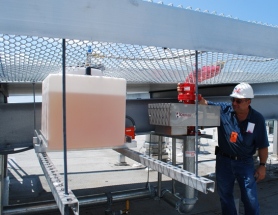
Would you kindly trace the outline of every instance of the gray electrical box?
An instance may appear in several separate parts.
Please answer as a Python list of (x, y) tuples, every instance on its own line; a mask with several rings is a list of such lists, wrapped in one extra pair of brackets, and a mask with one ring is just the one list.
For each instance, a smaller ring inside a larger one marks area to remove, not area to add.
[[(172, 135), (187, 135), (187, 126), (196, 126), (196, 108), (195, 104), (171, 103), (154, 103), (148, 105), (149, 121), (151, 125), (156, 125), (156, 132), (161, 133)], [(202, 105), (198, 105), (198, 126), (208, 127), (215, 126), (220, 126), (220, 106)]]

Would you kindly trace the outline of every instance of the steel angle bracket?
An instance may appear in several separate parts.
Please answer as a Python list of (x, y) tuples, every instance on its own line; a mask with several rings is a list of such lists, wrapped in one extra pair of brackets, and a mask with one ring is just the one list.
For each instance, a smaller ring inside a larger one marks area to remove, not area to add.
[(73, 212), (75, 215), (79, 215), (79, 204), (78, 200), (72, 192), (71, 190), (68, 190), (68, 194), (64, 194), (65, 190), (63, 181), (59, 173), (54, 165), (51, 161), (46, 152), (41, 152), (43, 153), (37, 153), (38, 158), (43, 171), (51, 190), (61, 214), (64, 215), (68, 214), (67, 212), (67, 208), (71, 208)]
[(127, 148), (119, 148), (114, 150), (140, 163), (173, 179), (191, 187), (206, 194), (207, 194), (209, 190), (210, 192), (214, 192), (215, 186), (215, 182), (209, 179), (202, 177), (196, 176), (195, 174), (177, 167), (159, 160), (151, 158), (150, 156), (144, 155), (140, 153)]
[(39, 153), (46, 152), (46, 149), (48, 145), (46, 140), (41, 132), (37, 130), (35, 130), (35, 135), (37, 136), (33, 137), (33, 145), (36, 153)]

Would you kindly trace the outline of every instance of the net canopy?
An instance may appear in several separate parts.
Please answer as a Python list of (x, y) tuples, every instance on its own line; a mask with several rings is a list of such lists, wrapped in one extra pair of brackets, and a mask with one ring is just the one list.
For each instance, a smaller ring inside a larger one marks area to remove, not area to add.
[[(219, 74), (212, 74), (211, 78), (207, 78), (200, 77), (199, 82), (202, 84), (217, 84), (243, 82), (256, 83), (278, 81), (278, 61), (277, 59), (254, 56), (239, 55), (204, 51), (200, 51), (149, 46), (94, 41), (66, 40), (66, 72), (71, 73), (78, 68), (84, 68), (88, 66), (102, 70), (103, 76), (125, 78), (128, 83), (173, 83), (184, 82), (186, 78), (194, 73), (196, 66), (196, 56), (198, 56), (198, 69), (208, 66), (212, 66), (222, 63), (224, 66)], [(38, 37), (0, 34), (0, 80), (2, 83), (27, 82), (42, 82), (47, 75), (51, 73), (58, 73), (62, 71), (62, 39), (54, 38)], [(195, 79), (186, 79), (193, 83)]]
[[(100, 69), (104, 76), (124, 78), (128, 84), (173, 84), (186, 81), (191, 83), (195, 82), (194, 76), (197, 62), (199, 78), (198, 83), (208, 85), (244, 82), (257, 83), (278, 82), (278, 50), (277, 46), (278, 30), (277, 26), (266, 25), (261, 23), (245, 22), (213, 13), (194, 11), (187, 9), (156, 4), (151, 1), (118, 1), (98, 0), (62, 1), (64, 10), (57, 12), (54, 6), (58, 3), (53, 0), (43, 0), (39, 2), (31, 0), (21, 1), (12, 0), (4, 3), (0, 1), (0, 83), (41, 83), (48, 74), (62, 72), (62, 38), (65, 38), (66, 46), (66, 72), (71, 73), (77, 69), (84, 69), (89, 66)], [(218, 65), (221, 65), (221, 70), (214, 70)], [(22, 13), (17, 13), (18, 9)]]

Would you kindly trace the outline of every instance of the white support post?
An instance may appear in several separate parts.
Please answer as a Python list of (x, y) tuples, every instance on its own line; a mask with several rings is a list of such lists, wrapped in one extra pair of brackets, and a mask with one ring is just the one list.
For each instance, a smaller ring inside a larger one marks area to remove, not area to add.
[(4, 194), (5, 196), (4, 186), (5, 180), (4, 182), (5, 171), (4, 164), (5, 166), (4, 161), (4, 155), (0, 155), (0, 214), (3, 214), (3, 205), (5, 197)]
[(278, 160), (278, 123), (277, 123), (278, 121), (276, 120), (274, 120), (274, 124), (273, 135), (273, 151), (272, 158), (276, 160)]

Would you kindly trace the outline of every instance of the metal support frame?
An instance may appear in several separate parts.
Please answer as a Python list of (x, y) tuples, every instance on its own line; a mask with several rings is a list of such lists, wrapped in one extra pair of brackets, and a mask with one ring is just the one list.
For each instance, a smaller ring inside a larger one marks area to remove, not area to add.
[[(172, 138), (172, 165), (175, 166), (176, 166), (176, 138)], [(175, 181), (176, 180), (172, 179), (172, 193), (175, 194), (176, 192), (175, 185)]]
[[(157, 191), (159, 199), (162, 195), (161, 191), (162, 189), (162, 172), (159, 172), (158, 170), (158, 184), (157, 188), (158, 187)], [(162, 136), (159, 136), (158, 151), (158, 160), (161, 161), (162, 161)]]
[(3, 210), (3, 201), (4, 203), (3, 199), (5, 198), (3, 194), (5, 193), (4, 190), (4, 182), (5, 184), (4, 177), (5, 173), (4, 162), (4, 155), (0, 155), (0, 214), (2, 214)]
[(77, 199), (70, 189), (67, 196), (64, 192), (65, 190), (62, 178), (60, 176), (59, 172), (51, 161), (47, 154), (48, 153), (42, 152), (44, 153), (37, 153), (38, 158), (43, 171), (57, 204), (62, 215), (66, 214), (67, 207), (71, 208), (75, 215), (79, 215), (79, 203)]
[[(197, 155), (195, 149), (195, 136), (188, 136), (184, 139), (183, 140), (183, 169), (188, 171), (191, 172), (196, 172), (195, 158)], [(185, 198), (194, 198), (195, 196), (195, 191), (192, 187), (186, 186), (185, 188), (185, 192), (184, 194)]]
[(3, 214), (3, 207), (8, 205), (9, 203), (9, 177), (7, 174), (7, 155), (0, 155), (0, 214)]
[(273, 135), (273, 152), (272, 157), (277, 160), (278, 160), (278, 121), (276, 120), (274, 120), (274, 124)]
[(58, 171), (45, 151), (45, 145), (47, 145), (46, 141), (42, 134), (38, 131), (35, 131), (35, 132), (37, 136), (33, 138), (34, 144), (34, 148), (36, 151), (39, 162), (46, 178), (52, 193), (59, 209), (62, 215), (67, 215), (68, 213), (68, 209), (71, 208), (74, 214), (77, 215), (79, 214), (79, 204), (78, 200), (72, 192), (71, 190), (67, 189), (68, 193), (65, 193), (65, 185)]
[[(277, 42), (278, 32), (277, 28), (245, 22), (243, 21), (185, 9), (163, 5), (153, 4), (144, 1), (98, 0), (92, 0), (68, 1), (66, 0), (60, 1), (64, 8), (59, 13), (55, 13), (55, 8), (52, 6), (57, 4), (57, 0), (47, 0), (35, 1), (31, 0), (19, 1), (14, 0), (12, 1), (0, 1), (0, 19), (1, 33), (16, 35), (27, 35), (34, 34), (40, 37), (69, 38), (84, 40), (104, 41), (108, 42), (173, 48), (208, 51), (215, 52), (276, 58), (278, 57), (278, 51)], [(74, 11), (69, 17), (68, 11)], [(144, 14), (144, 19), (137, 18)], [(204, 33), (204, 29), (211, 29), (209, 30)], [(242, 43), (246, 47), (243, 50)], [(110, 14), (106, 17), (104, 14)], [(66, 24), (67, 28), (63, 28)]]
[[(154, 196), (154, 189), (151, 187), (147, 187), (143, 188), (133, 189), (131, 190), (117, 191), (109, 193), (103, 193), (86, 196), (83, 196), (79, 198), (80, 207), (84, 208), (89, 207), (96, 205), (106, 205), (109, 203), (114, 203), (123, 201), (128, 200), (151, 198)], [(4, 208), (3, 215), (25, 214), (39, 214), (43, 213), (52, 214), (57, 210), (58, 210), (57, 206), (54, 201), (44, 201), (42, 202), (25, 204), (23, 205), (13, 205)]]
[(214, 193), (215, 186), (215, 182), (209, 179), (203, 177), (199, 177), (192, 173), (161, 161), (154, 159), (149, 156), (140, 153), (126, 148), (119, 148), (114, 150), (140, 163), (173, 179), (194, 188), (195, 189), (201, 192), (206, 193), (209, 191)]
[[(183, 169), (184, 169), (191, 172), (195, 172), (197, 177), (198, 177), (197, 171), (198, 163), (198, 159), (195, 157), (198, 157), (196, 148), (198, 148), (194, 145), (197, 144), (195, 140), (199, 138), (195, 136), (187, 136), (183, 141)], [(186, 202), (186, 205), (183, 205), (182, 210), (187, 211), (187, 212), (192, 210), (198, 198), (196, 196), (196, 190), (192, 187), (191, 187), (187, 185), (185, 186), (184, 195), (184, 202)]]

